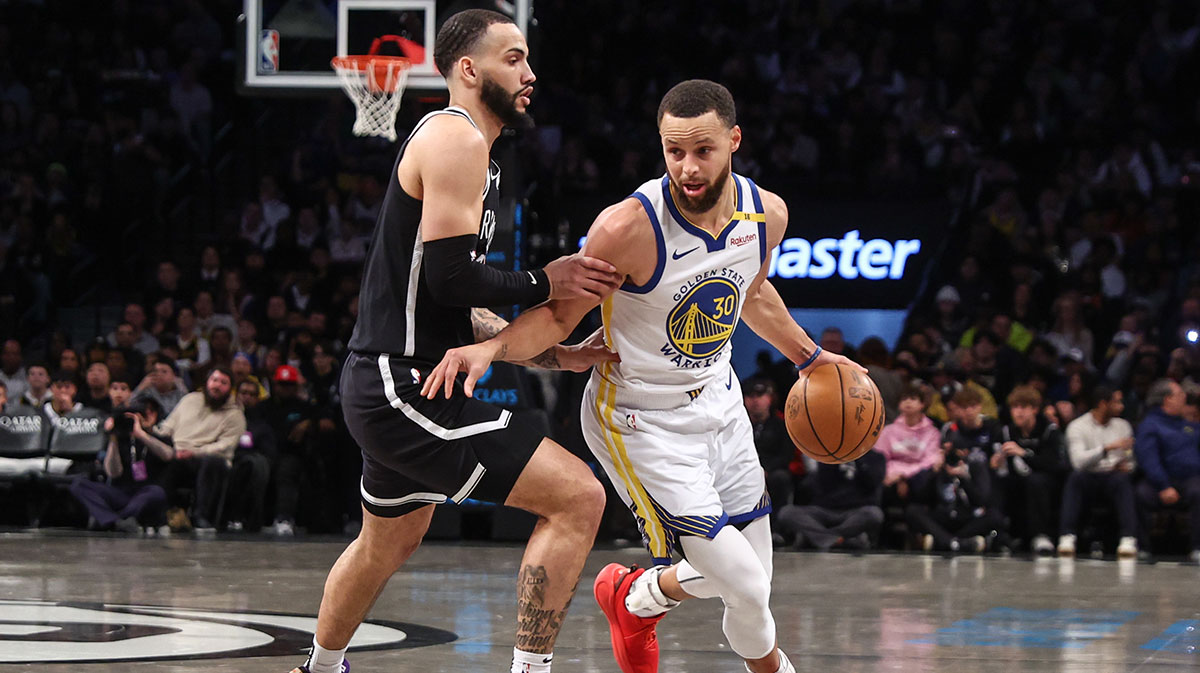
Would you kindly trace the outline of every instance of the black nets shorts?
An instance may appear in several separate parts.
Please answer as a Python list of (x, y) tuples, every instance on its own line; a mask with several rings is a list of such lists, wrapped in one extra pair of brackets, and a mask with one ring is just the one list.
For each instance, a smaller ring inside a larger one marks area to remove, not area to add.
[(468, 497), (503, 504), (543, 437), (526, 423), (515, 422), (511, 412), (462, 395), (461, 385), (456, 383), (456, 393), (449, 401), (440, 395), (431, 401), (420, 396), (421, 385), (432, 367), (431, 363), (383, 354), (377, 355), (350, 352), (341, 376), (342, 404), (348, 430), (361, 449), (363, 457), (363, 474), (360, 494), (366, 510), (380, 517), (397, 517), (429, 504), (460, 502)]

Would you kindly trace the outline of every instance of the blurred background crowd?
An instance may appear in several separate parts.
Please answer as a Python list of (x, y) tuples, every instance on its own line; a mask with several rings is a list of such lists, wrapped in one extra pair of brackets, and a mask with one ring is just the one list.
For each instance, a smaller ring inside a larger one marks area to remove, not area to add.
[[(890, 423), (875, 451), (848, 467), (805, 466), (780, 430), (777, 412), (795, 374), (764, 352), (757, 371), (740, 371), (775, 502), (780, 545), (1073, 552), (1079, 536), (1127, 554), (1150, 550), (1197, 555), (1200, 487), (1200, 211), (1200, 4), (1194, 1), (1018, 0), (757, 0), (701, 4), (544, 0), (531, 41), (538, 82), (535, 130), (513, 140), (526, 189), (527, 265), (568, 253), (595, 213), (662, 169), (653, 114), (663, 91), (688, 76), (716, 79), (733, 90), (745, 138), (733, 168), (784, 196), (942, 196), (958, 211), (941, 235), (948, 241), (897, 342), (846, 343), (837, 325), (804, 325), (825, 346), (867, 364), (885, 399)], [(343, 427), (337, 390), (338, 368), (356, 317), (360, 269), (394, 158), (394, 145), (350, 136), (353, 110), (343, 96), (270, 102), (235, 92), (237, 0), (123, 0), (82, 4), (65, 0), (8, 0), (0, 36), (0, 388), (6, 414), (112, 413), (125, 466), (79, 460), (61, 470), (87, 482), (122, 481), (121, 497), (72, 487), (76, 499), (50, 505), (28, 464), (4, 463), (4, 525), (74, 525), (162, 532), (198, 528), (330, 532), (354, 530), (359, 460)], [(577, 448), (578, 376), (536, 377), (514, 370), (517, 408), (535, 411), (552, 435)], [(175, 407), (195, 391), (182, 410), (211, 421), (210, 435), (181, 437)], [(434, 102), (402, 106), (397, 126), (403, 134)], [(152, 442), (192, 447), (160, 459)], [(606, 527), (609, 537), (628, 536), (623, 519)], [(134, 516), (123, 498), (150, 505)], [(579, 31), (583, 19), (604, 29)]]

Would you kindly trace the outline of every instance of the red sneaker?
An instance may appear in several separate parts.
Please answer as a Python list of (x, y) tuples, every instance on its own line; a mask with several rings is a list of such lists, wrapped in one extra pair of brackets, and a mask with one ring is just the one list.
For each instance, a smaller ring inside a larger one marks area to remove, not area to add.
[(635, 579), (646, 571), (636, 566), (627, 567), (613, 563), (606, 566), (598, 575), (594, 584), (594, 595), (609, 623), (611, 640), (615, 658), (623, 673), (658, 673), (659, 649), (654, 627), (666, 614), (650, 618), (642, 618), (632, 614), (625, 608), (625, 600)]

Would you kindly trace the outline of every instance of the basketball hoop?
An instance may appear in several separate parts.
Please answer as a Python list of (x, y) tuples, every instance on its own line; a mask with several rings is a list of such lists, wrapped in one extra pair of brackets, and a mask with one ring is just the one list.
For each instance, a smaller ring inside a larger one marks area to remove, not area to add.
[(381, 55), (377, 53), (383, 42), (393, 42), (403, 47), (402, 38), (394, 35), (386, 35), (374, 40), (367, 55), (336, 56), (331, 62), (347, 95), (354, 103), (357, 111), (353, 131), (358, 136), (372, 135), (386, 138), (391, 141), (396, 141), (395, 121), (412, 62), (406, 57)]

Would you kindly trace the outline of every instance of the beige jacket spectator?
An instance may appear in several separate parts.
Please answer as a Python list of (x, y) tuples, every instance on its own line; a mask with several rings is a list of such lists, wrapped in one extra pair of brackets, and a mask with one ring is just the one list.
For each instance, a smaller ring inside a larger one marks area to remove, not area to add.
[(232, 394), (221, 408), (214, 410), (206, 405), (204, 392), (197, 391), (185, 395), (161, 426), (161, 434), (172, 437), (175, 450), (188, 450), (198, 455), (212, 454), (221, 455), (230, 466), (239, 439), (246, 429), (244, 413)]

